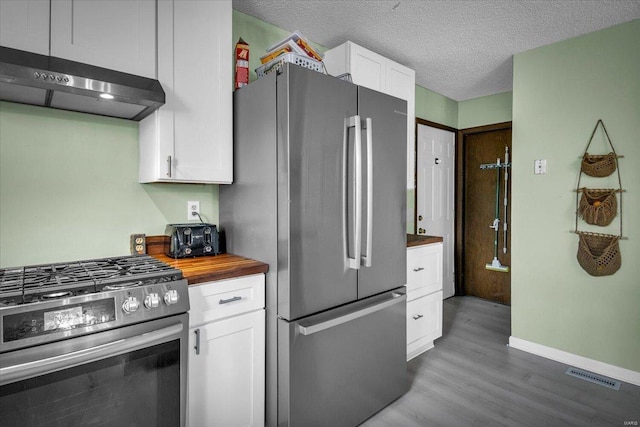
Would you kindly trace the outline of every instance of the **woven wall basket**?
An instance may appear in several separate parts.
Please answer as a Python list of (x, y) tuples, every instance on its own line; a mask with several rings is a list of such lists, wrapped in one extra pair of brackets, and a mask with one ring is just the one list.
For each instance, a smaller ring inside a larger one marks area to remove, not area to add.
[(616, 154), (613, 152), (603, 155), (591, 155), (585, 152), (582, 159), (581, 168), (584, 173), (593, 177), (605, 177), (611, 175), (616, 169)]
[(589, 224), (601, 226), (605, 226), (611, 223), (614, 218), (617, 214), (617, 200), (615, 190), (609, 190), (605, 191), (599, 190), (591, 190), (584, 188), (582, 191), (582, 195), (579, 203), (578, 212), (582, 219)]
[(598, 235), (586, 233), (579, 233), (579, 243), (577, 255), (578, 262), (587, 273), (593, 276), (604, 276), (614, 274), (621, 267), (621, 256), (619, 248), (619, 236), (605, 235)]

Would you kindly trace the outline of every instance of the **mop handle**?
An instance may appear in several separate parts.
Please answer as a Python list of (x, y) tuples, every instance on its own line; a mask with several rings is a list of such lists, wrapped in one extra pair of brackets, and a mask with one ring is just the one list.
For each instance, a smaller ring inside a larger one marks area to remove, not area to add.
[(507, 233), (508, 225), (507, 226), (508, 215), (507, 217), (508, 211), (507, 209), (508, 205), (508, 171), (507, 167), (509, 164), (509, 151), (508, 146), (505, 146), (505, 163), (504, 182), (505, 186), (504, 191), (504, 210), (503, 233), (503, 253), (506, 254), (507, 252)]
[(500, 182), (499, 184), (500, 178), (500, 158), (497, 158), (496, 165), (497, 174), (496, 179), (496, 186), (495, 209), (495, 217), (493, 225), (495, 227), (494, 244), (494, 258), (497, 259), (498, 249), (499, 227), (498, 222), (499, 224), (499, 194)]

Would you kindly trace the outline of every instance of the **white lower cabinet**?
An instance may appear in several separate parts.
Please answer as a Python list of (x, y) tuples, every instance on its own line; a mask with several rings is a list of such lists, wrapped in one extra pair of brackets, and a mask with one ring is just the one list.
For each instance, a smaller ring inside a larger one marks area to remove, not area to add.
[(191, 306), (188, 369), (188, 402), (187, 425), (191, 427), (214, 426), (264, 426), (265, 378), (265, 321), (264, 298), (264, 274), (189, 286), (189, 291)]
[(407, 248), (407, 361), (434, 347), (434, 340), (442, 336), (442, 306), (443, 302), (442, 283), (442, 243), (435, 243), (426, 245)]
[(407, 303), (407, 358), (408, 360), (433, 347), (433, 343), (435, 339), (442, 336), (442, 290), (413, 300)]

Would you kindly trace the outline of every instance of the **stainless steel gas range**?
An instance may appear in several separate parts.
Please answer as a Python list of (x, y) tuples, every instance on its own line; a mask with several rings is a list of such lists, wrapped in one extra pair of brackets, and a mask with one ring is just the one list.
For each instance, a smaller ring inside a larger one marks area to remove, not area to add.
[(181, 272), (147, 255), (142, 255), (0, 269), (0, 425), (47, 426), (95, 425), (100, 426), (181, 426), (185, 424), (188, 321), (189, 305), (187, 283)]

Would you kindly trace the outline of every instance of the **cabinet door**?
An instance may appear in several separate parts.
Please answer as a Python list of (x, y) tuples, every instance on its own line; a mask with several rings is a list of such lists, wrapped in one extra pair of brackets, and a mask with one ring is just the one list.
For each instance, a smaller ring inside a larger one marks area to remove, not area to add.
[(156, 78), (156, 1), (132, 0), (128, 1), (106, 0), (97, 1), (89, 0), (56, 0), (51, 2), (51, 55), (89, 64), (152, 78)]
[(179, 181), (232, 183), (232, 109), (233, 79), (231, 61), (232, 56), (231, 1), (176, 1), (174, 5), (173, 50), (173, 96), (175, 100), (173, 107), (175, 116), (174, 125), (175, 178)]
[(413, 247), (407, 249), (407, 290), (417, 297), (436, 291), (442, 290), (442, 243), (435, 243), (433, 244)]
[(407, 360), (408, 360), (433, 347), (433, 341), (442, 336), (442, 291), (440, 291), (412, 300), (407, 303)]
[[(190, 328), (188, 371), (188, 407), (187, 424), (194, 427), (209, 426), (264, 426), (265, 348), (265, 313), (263, 309), (254, 312), (206, 324), (198, 328)], [(195, 346), (200, 349), (197, 355)], [(199, 347), (195, 344), (199, 338)]]
[(12, 48), (36, 53), (44, 55), (49, 55), (49, 2), (41, 0), (2, 0), (0, 3), (0, 45)]
[(384, 93), (389, 93), (385, 90), (386, 78), (386, 67), (389, 60), (375, 53), (353, 43), (349, 43), (350, 49), (350, 67), (353, 83)]
[(233, 93), (231, 24), (232, 16), (231, 1), (162, 1), (158, 3), (158, 78), (166, 93), (166, 104), (140, 123), (140, 135), (139, 182), (232, 183), (233, 173), (232, 97)]
[(414, 162), (415, 154), (414, 150), (415, 142), (415, 71), (393, 61), (389, 61), (386, 71), (386, 93), (407, 101), (407, 188), (414, 188), (414, 183), (415, 167)]

